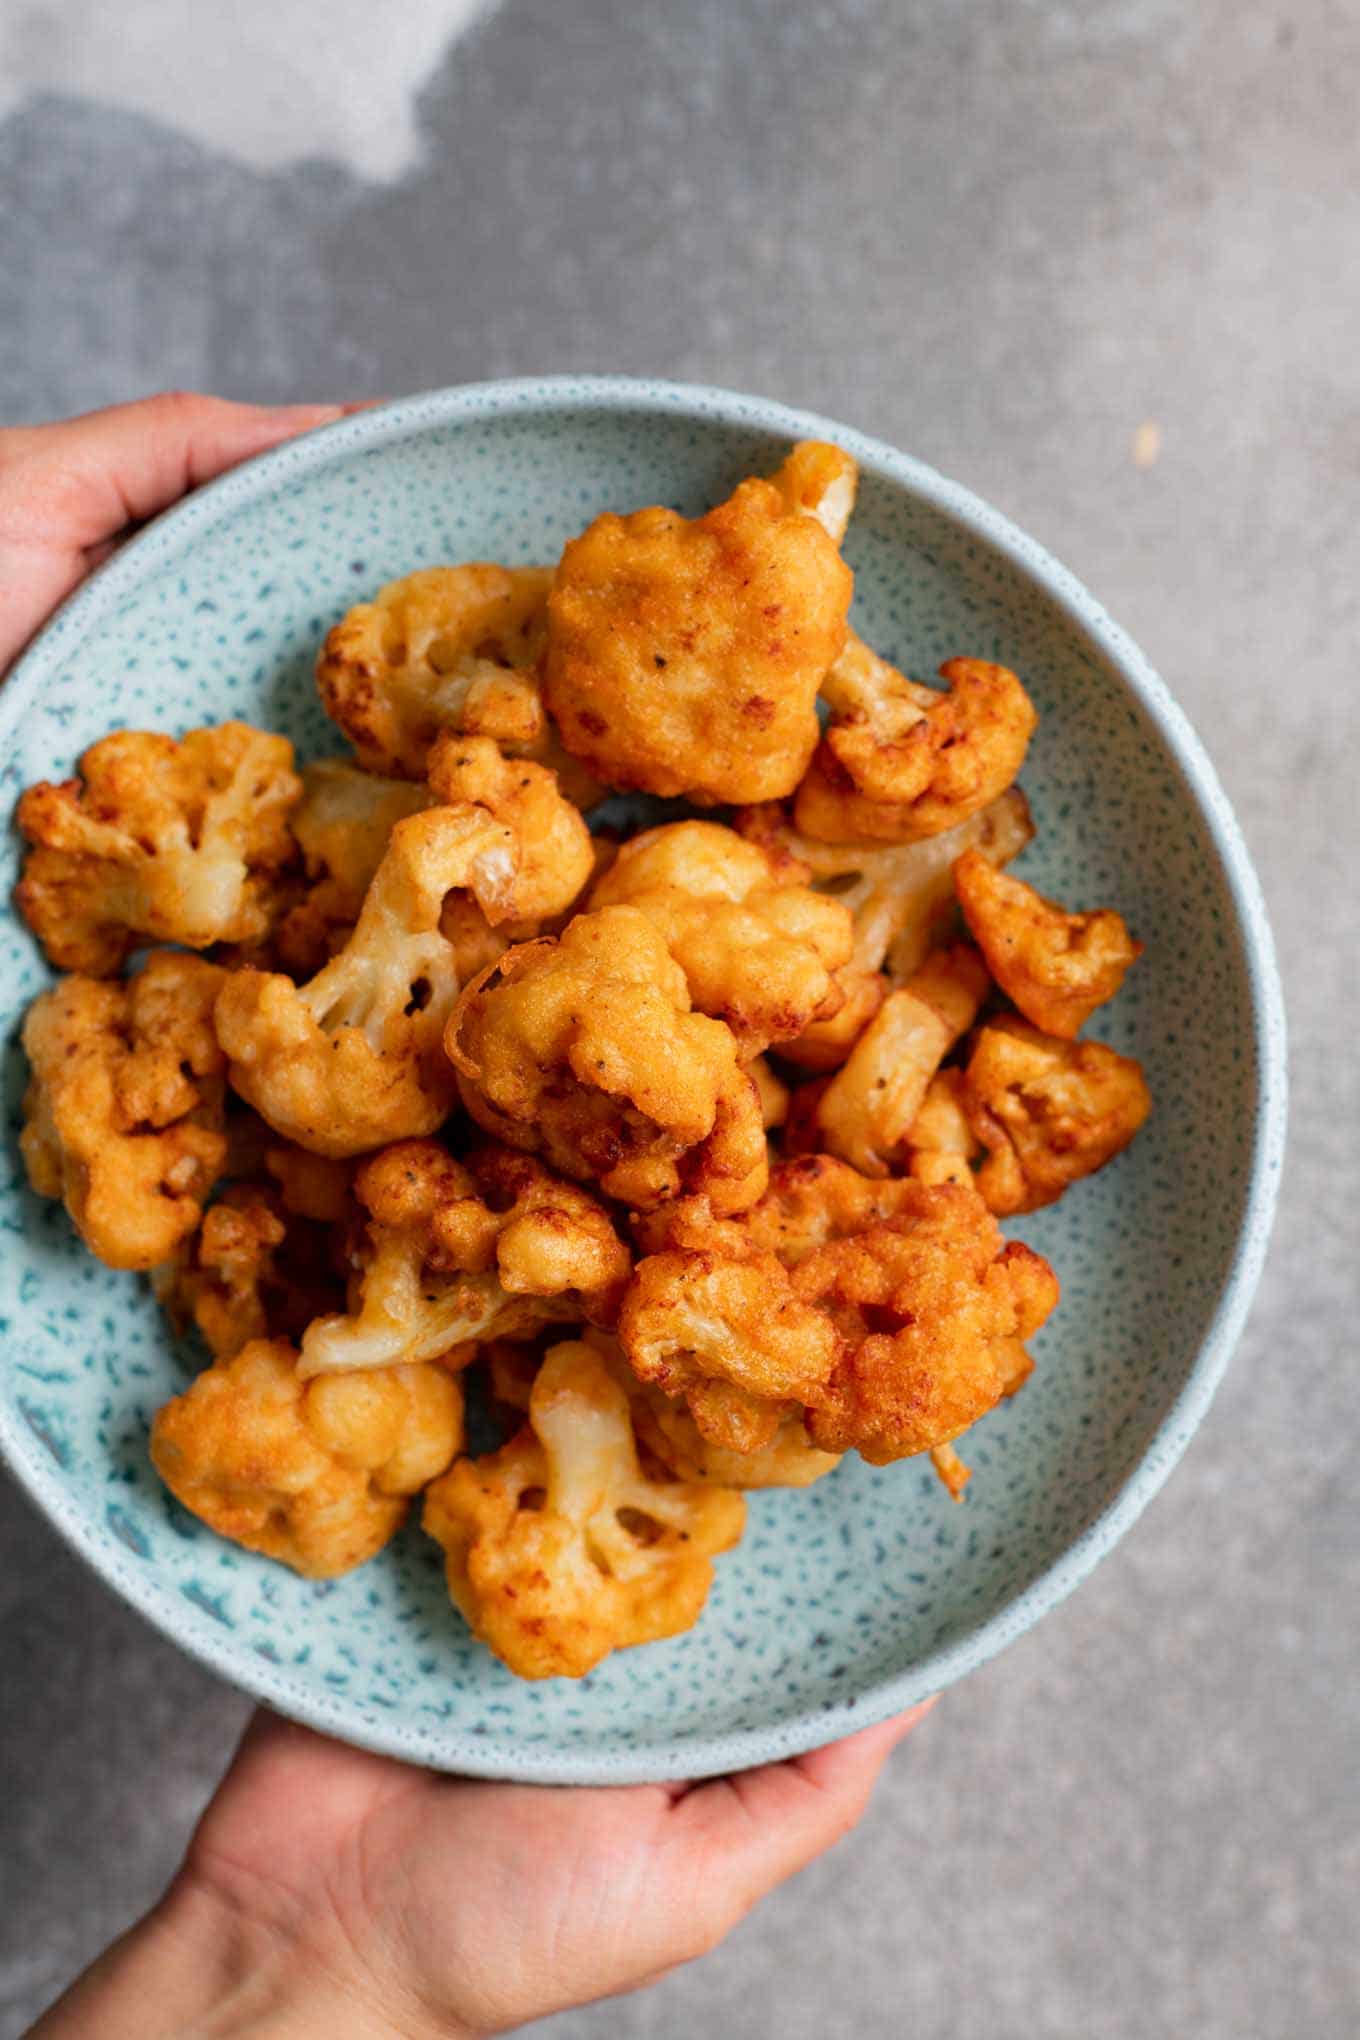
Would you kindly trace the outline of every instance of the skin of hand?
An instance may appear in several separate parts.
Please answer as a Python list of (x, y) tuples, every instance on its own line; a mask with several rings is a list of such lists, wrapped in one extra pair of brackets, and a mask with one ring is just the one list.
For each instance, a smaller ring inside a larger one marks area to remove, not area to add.
[(0, 429), (0, 674), (10, 664), (52, 612), (109, 553), (126, 530), (174, 504), (191, 489), (292, 436), (333, 422), (361, 405), (312, 404), (272, 407), (243, 404), (198, 394), (174, 392), (96, 411), (63, 422)]
[(807, 1755), (698, 1785), (574, 1788), (514, 1786), (437, 1775), (347, 1747), (260, 1711), (200, 1824), (180, 1871), (163, 1901), (90, 1969), (32, 2030), (31, 2040), (263, 2040), (462, 2039), (505, 2032), (557, 2010), (645, 1986), (713, 1948), (762, 1897), (838, 1841), (858, 1821), (889, 1752), (928, 1710), (930, 1703)]

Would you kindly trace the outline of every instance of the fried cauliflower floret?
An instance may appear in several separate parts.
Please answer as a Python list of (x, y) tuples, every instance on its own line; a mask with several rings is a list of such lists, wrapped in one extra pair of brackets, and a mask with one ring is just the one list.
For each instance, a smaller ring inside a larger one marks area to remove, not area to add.
[(816, 1103), (815, 1122), (825, 1148), (868, 1176), (886, 1175), (924, 1101), (929, 1084), (945, 1055), (971, 1026), (990, 985), (978, 952), (962, 944), (933, 952), (905, 986), (890, 993)]
[(217, 1034), (230, 1063), (230, 1082), (280, 1134), (323, 1155), (342, 1157), (436, 1129), (450, 1109), (455, 1085), (441, 1048), (441, 1035), (459, 990), (452, 951), (439, 926), (444, 897), (454, 887), (467, 889), (493, 915), (510, 896), (519, 853), (515, 833), (479, 806), (435, 807), (397, 822), (349, 943), (318, 975), (300, 988), (284, 975), (245, 970), (230, 974), (215, 1009)]
[(873, 1464), (883, 1464), (951, 1442), (1006, 1395), (1023, 1363), (1020, 1350), (1057, 1304), (1058, 1286), (1049, 1264), (1021, 1243), (1006, 1243), (976, 1192), (955, 1186), (906, 1185), (911, 1198), (892, 1219), (821, 1247), (800, 1264), (791, 1278), (801, 1298), (824, 1313), (840, 1335), (840, 1355), (807, 1420), (812, 1441), (829, 1452), (856, 1449)]
[(32, 1186), (38, 1194), (61, 1199), (86, 1244), (106, 1265), (147, 1270), (169, 1259), (199, 1223), (204, 1198), (223, 1167), (228, 1144), (223, 1129), (223, 1058), (212, 1029), (212, 1010), (224, 973), (199, 958), (160, 951), (126, 984), (69, 976), (35, 999), (21, 1037), (31, 1067), (21, 1145)]
[(706, 1191), (717, 1209), (736, 1210), (754, 1201), (766, 1184), (768, 1164), (760, 1104), (727, 1025), (692, 1010), (686, 981), (656, 926), (635, 907), (615, 906), (576, 916), (559, 937), (507, 951), (490, 980), (467, 987), (447, 1029), (446, 1044), (466, 1107), (479, 1124), (513, 1146), (544, 1153), (554, 1167), (640, 1210), (649, 1208), (685, 1189)]
[(605, 1355), (611, 1374), (628, 1396), (635, 1435), (642, 1449), (678, 1479), (743, 1490), (809, 1486), (836, 1467), (840, 1456), (822, 1452), (810, 1442), (801, 1408), (781, 1410), (770, 1442), (752, 1451), (735, 1451), (713, 1443), (702, 1434), (687, 1405), (637, 1377), (615, 1341), (592, 1332), (586, 1342)]
[(286, 818), (301, 792), (290, 743), (237, 722), (191, 731), (178, 741), (158, 733), (120, 731), (101, 740), (82, 755), (78, 779), (29, 787), (17, 805), (16, 824), (32, 846), (15, 899), (54, 965), (93, 976), (112, 975), (129, 952), (150, 940), (200, 948), (262, 937), (271, 922), (273, 876), (293, 852)]
[(1119, 914), (1111, 909), (1073, 914), (1025, 883), (999, 870), (971, 849), (953, 867), (954, 887), (967, 923), (985, 958), (992, 976), (1029, 1022), (1049, 1034), (1071, 1040), (1099, 1006), (1115, 996), (1125, 976), (1142, 951)]
[(976, 1176), (977, 1188), (991, 1210), (1003, 1215), (1034, 1210), (1056, 1201), (1070, 1184), (1098, 1170), (1126, 1147), (1149, 1115), (1152, 1101), (1139, 1063), (1102, 1044), (1050, 1037), (1019, 1018), (1003, 1017), (981, 1028), (966, 1067), (962, 1094), (971, 1130), (988, 1153)]
[(443, 1472), (463, 1443), (461, 1388), (443, 1369), (394, 1367), (308, 1384), (297, 1375), (294, 1350), (286, 1340), (254, 1340), (229, 1359), (217, 1361), (156, 1414), (151, 1433), (151, 1456), (157, 1471), (176, 1498), (217, 1533), (315, 1578), (334, 1577), (364, 1563), (386, 1544), (406, 1515), (407, 1499)]
[(444, 1548), (449, 1594), (473, 1630), (513, 1672), (524, 1678), (580, 1677), (615, 1649), (676, 1635), (696, 1623), (712, 1584), (712, 1556), (736, 1544), (745, 1525), (742, 1498), (720, 1488), (649, 1479), (638, 1464), (627, 1399), (590, 1346), (571, 1341), (550, 1349), (532, 1388), (527, 1426), (499, 1452), (458, 1462), (427, 1491), (423, 1527)]
[(996, 799), (1016, 778), (1038, 717), (1018, 677), (1007, 668), (974, 659), (952, 658), (939, 668), (947, 693), (910, 682), (853, 636), (821, 688), (832, 710), (831, 723), (795, 796), (795, 820), (803, 834), (833, 842), (867, 839), (909, 843), (952, 828)]
[(695, 1244), (651, 1253), (638, 1263), (624, 1299), (617, 1336), (638, 1379), (682, 1401), (705, 1442), (741, 1454), (769, 1448), (792, 1409), (817, 1397), (834, 1364), (838, 1344), (830, 1321), (796, 1295), (787, 1270), (773, 1252), (756, 1247), (737, 1222), (729, 1222)]
[(489, 1145), (460, 1163), (432, 1140), (398, 1142), (364, 1162), (355, 1176), (355, 1195), (369, 1218), (350, 1313), (315, 1320), (302, 1339), (303, 1376), (442, 1358), (476, 1341), (532, 1337), (547, 1322), (613, 1321), (630, 1269), (630, 1256), (602, 1205), (577, 1185), (562, 1180), (527, 1155)]
[(317, 685), (327, 713), (346, 732), (367, 771), (423, 779), (428, 752), (441, 730), (484, 735), (528, 755), (544, 739), (546, 722), (534, 669), (542, 648), (551, 570), (471, 563), (421, 570), (383, 587), (373, 601), (353, 607), (328, 634), (317, 664)]
[(684, 821), (649, 830), (625, 843), (589, 898), (592, 909), (621, 904), (637, 907), (658, 928), (685, 975), (695, 1008), (727, 1022), (747, 1057), (802, 1033), (815, 1019), (826, 1017), (843, 1002), (835, 975), (852, 955), (852, 918), (840, 901), (820, 895), (799, 881), (797, 865), (713, 822)]
[(904, 1139), (908, 1173), (915, 1180), (929, 1184), (950, 1182), (976, 1188), (972, 1160), (981, 1153), (981, 1146), (971, 1128), (964, 1097), (964, 1072), (959, 1068), (948, 1068), (937, 1072), (930, 1082), (921, 1105)]
[(228, 1358), (254, 1339), (299, 1339), (314, 1318), (344, 1308), (344, 1286), (333, 1255), (331, 1225), (290, 1212), (279, 1189), (270, 1183), (232, 1183), (205, 1213), (197, 1233), (184, 1243), (175, 1260), (154, 1272), (155, 1295), (177, 1331), (193, 1325), (216, 1358)]
[(826, 530), (769, 481), (749, 479), (726, 502), (694, 522), (662, 507), (600, 517), (565, 548), (549, 597), (544, 694), (567, 748), (596, 777), (613, 786), (688, 797), (701, 805), (778, 798), (794, 790), (818, 742), (817, 690), (843, 643), (853, 579)]
[(804, 441), (798, 442), (771, 480), (788, 507), (814, 518), (838, 547), (842, 543), (853, 508), (858, 484), (858, 469), (850, 454), (830, 442)]
[(429, 784), (439, 799), (451, 805), (470, 803), (483, 809), (512, 830), (518, 843), (518, 864), (507, 896), (497, 904), (498, 917), (509, 921), (558, 916), (572, 907), (594, 874), (595, 856), (589, 831), (578, 809), (560, 795), (553, 772), (529, 760), (504, 758), (490, 738), (443, 735), (435, 743), (429, 756)]
[(850, 961), (836, 973), (843, 1002), (829, 1017), (815, 1020), (794, 1040), (780, 1044), (780, 1055), (804, 1068), (821, 1072), (839, 1067), (893, 985), (906, 981), (938, 942), (946, 938), (955, 909), (952, 872), (956, 859), (971, 848), (993, 865), (1003, 865), (1023, 849), (1034, 834), (1027, 801), (1019, 788), (1011, 788), (975, 815), (938, 836), (907, 844), (817, 842), (798, 833), (777, 803), (751, 807), (736, 815), (735, 828), (772, 857), (808, 874), (807, 883), (835, 898), (852, 915), (854, 948)]
[(789, 1087), (777, 1076), (764, 1056), (758, 1055), (746, 1060), (743, 1066), (755, 1086), (760, 1107), (762, 1122), (767, 1132), (784, 1124), (788, 1114), (790, 1095)]

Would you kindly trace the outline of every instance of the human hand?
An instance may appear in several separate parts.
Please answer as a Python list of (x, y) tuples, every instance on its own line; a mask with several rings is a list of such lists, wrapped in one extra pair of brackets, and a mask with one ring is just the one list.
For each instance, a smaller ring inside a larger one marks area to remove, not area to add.
[(196, 394), (167, 393), (56, 423), (0, 430), (0, 674), (57, 606), (110, 551), (128, 528), (171, 506), (193, 488), (291, 436), (335, 420), (357, 407), (332, 405), (254, 406)]
[(931, 1703), (813, 1753), (705, 1784), (588, 1788), (527, 1787), (445, 1777), (355, 1750), (261, 1711), (254, 1719), (164, 1901), (39, 2023), (32, 2040), (159, 2040), (169, 2035), (270, 2036), (270, 2040), (375, 2040), (379, 2034), (445, 2040), (502, 2032), (566, 2007), (641, 1987), (714, 1947), (759, 1899), (839, 1840), (859, 1820), (887, 1754)]

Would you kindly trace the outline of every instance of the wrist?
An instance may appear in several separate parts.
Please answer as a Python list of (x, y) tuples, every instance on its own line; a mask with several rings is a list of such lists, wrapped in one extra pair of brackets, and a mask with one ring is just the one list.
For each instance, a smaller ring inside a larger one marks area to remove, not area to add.
[(437, 2040), (476, 2040), (470, 2029), (427, 2020), (390, 2003), (356, 1958), (315, 1945), (303, 1923), (257, 1918), (182, 1872), (157, 1906), (92, 1966), (33, 2029), (33, 2040)]

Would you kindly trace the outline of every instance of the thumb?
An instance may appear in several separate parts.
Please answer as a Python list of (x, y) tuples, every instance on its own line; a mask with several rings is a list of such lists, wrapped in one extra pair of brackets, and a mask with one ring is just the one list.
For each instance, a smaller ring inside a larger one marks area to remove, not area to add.
[(353, 407), (330, 404), (265, 407), (194, 394), (167, 393), (57, 423), (0, 431), (0, 670), (82, 578), (107, 544), (128, 526), (165, 510), (191, 489), (293, 435), (336, 420)]

